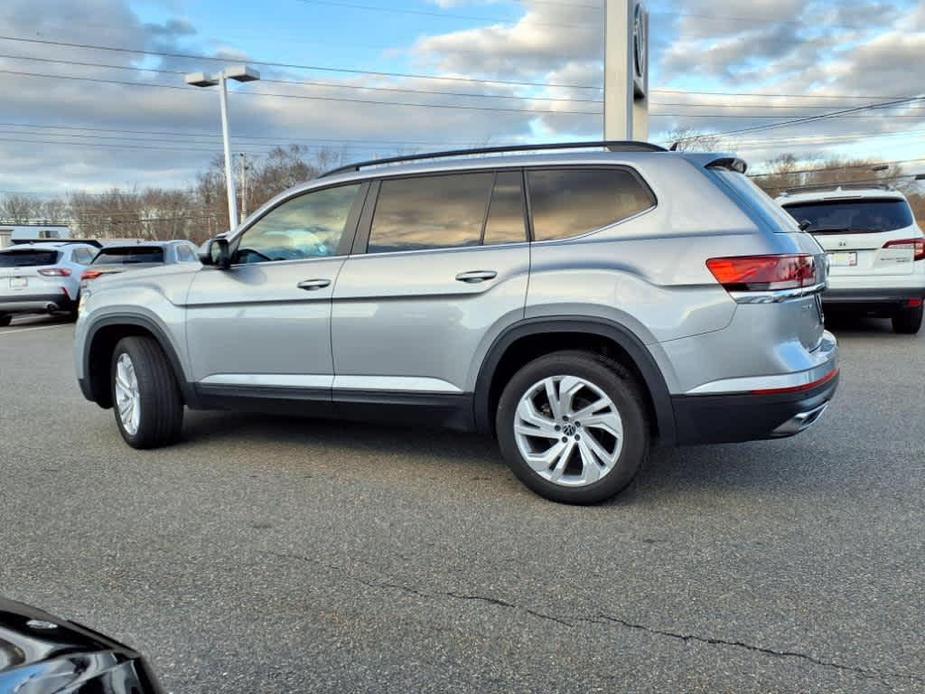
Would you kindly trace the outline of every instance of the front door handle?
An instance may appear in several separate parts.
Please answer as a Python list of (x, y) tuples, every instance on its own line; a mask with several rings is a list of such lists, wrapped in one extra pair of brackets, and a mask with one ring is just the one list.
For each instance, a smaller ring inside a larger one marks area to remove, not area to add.
[(480, 270), (478, 271), (469, 271), (458, 274), (455, 279), (458, 281), (469, 283), (477, 283), (493, 279), (497, 276), (497, 271), (486, 271)]
[(327, 287), (331, 284), (331, 280), (327, 279), (310, 279), (298, 283), (297, 287), (304, 290), (312, 291)]

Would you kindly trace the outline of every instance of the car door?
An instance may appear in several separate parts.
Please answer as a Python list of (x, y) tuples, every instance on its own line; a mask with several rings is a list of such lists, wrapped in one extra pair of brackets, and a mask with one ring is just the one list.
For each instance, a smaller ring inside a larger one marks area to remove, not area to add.
[(360, 391), (374, 398), (388, 394), (462, 394), (472, 390), (477, 369), (474, 356), (487, 349), (495, 335), (523, 316), (530, 260), (525, 218), (522, 171), (506, 170), (386, 178), (372, 187), (353, 253), (345, 263), (335, 287), (332, 326), (335, 368), (334, 401), (354, 401)]
[(284, 389), (288, 394), (329, 396), (333, 372), (330, 327), (332, 290), (353, 238), (367, 184), (348, 184), (309, 191), (285, 199), (261, 214), (230, 242), (231, 266), (227, 270), (207, 265), (197, 272), (187, 297), (187, 340), (193, 379), (200, 384), (244, 396), (255, 390)]

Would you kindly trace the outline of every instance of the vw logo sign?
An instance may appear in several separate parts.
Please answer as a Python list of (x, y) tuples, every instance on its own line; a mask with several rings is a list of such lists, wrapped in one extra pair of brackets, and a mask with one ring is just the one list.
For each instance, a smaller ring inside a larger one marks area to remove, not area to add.
[(646, 95), (647, 85), (648, 58), (647, 13), (642, 2), (637, 2), (635, 6), (633, 28), (634, 81), (635, 95), (641, 97)]

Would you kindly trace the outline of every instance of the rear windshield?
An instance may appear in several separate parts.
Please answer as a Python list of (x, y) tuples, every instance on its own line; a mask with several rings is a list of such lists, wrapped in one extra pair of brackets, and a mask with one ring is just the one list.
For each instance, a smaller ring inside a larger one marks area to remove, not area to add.
[(58, 251), (47, 251), (29, 250), (27, 251), (10, 251), (0, 252), (0, 267), (27, 267), (51, 265), (56, 264), (58, 257)]
[(865, 199), (861, 200), (837, 200), (786, 205), (785, 209), (799, 222), (808, 221), (807, 231), (814, 233), (861, 233), (890, 231), (912, 226), (914, 221), (911, 209), (906, 200), (896, 199)]
[(123, 248), (107, 248), (102, 250), (97, 254), (92, 263), (94, 265), (108, 265), (117, 264), (122, 265), (142, 263), (164, 263), (164, 253), (162, 248), (156, 247), (125, 247)]

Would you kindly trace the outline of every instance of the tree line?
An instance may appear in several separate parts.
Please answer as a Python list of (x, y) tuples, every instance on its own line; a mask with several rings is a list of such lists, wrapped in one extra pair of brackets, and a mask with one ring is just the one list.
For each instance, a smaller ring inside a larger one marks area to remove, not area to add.
[[(40, 198), (19, 194), (8, 194), (0, 199), (0, 224), (56, 223), (68, 225), (76, 236), (87, 238), (187, 239), (200, 243), (229, 227), (223, 158), (217, 156), (207, 169), (199, 174), (193, 184), (183, 189), (149, 188), (114, 188), (102, 193), (76, 192), (56, 197)], [(902, 168), (894, 164), (880, 164), (874, 160), (827, 158), (814, 160), (798, 159), (794, 154), (783, 154), (768, 162), (764, 172), (753, 176), (752, 180), (774, 198), (783, 192), (819, 185), (856, 184), (890, 184), (906, 193), (917, 219), (925, 223), (925, 197), (912, 177), (904, 175)], [(296, 184), (313, 179), (324, 171), (341, 164), (347, 159), (346, 152), (334, 149), (313, 150), (300, 144), (276, 148), (263, 157), (247, 159), (236, 157), (239, 209), (251, 213), (279, 193)], [(713, 136), (685, 133), (678, 137), (679, 149), (706, 151), (728, 150), (735, 151), (735, 147), (723, 147)]]

